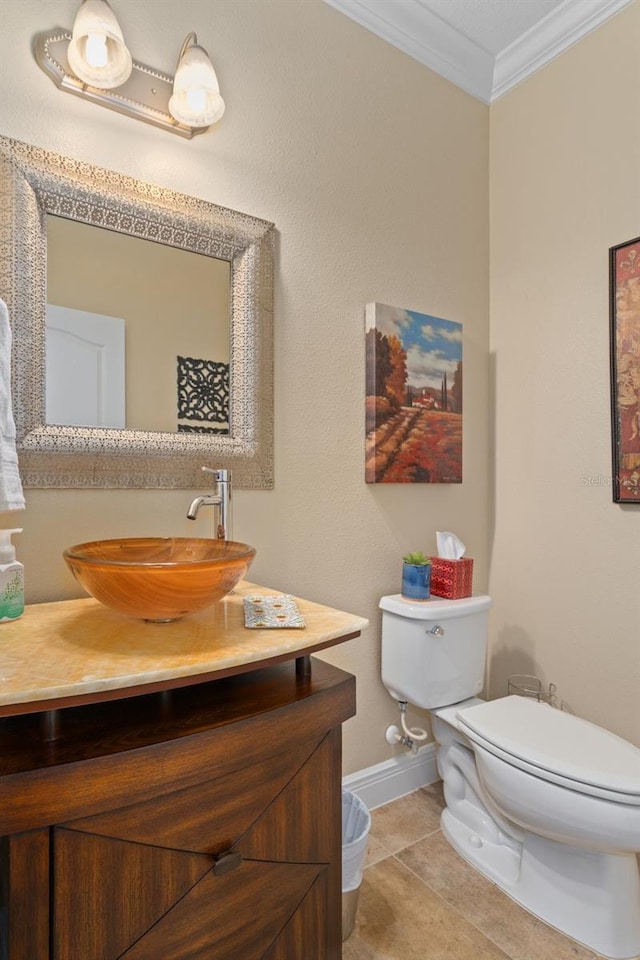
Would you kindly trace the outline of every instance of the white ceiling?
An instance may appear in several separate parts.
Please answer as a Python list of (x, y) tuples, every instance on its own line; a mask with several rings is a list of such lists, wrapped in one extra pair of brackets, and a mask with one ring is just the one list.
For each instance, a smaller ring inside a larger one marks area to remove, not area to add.
[(568, 48), (634, 0), (324, 0), (330, 5), (482, 101), (492, 102)]

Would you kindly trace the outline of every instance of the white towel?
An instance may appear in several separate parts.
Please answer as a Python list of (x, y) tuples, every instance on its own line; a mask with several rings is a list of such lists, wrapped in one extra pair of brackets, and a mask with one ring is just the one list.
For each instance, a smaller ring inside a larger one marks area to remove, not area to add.
[(0, 511), (9, 511), (26, 508), (18, 467), (15, 424), (12, 409), (11, 386), (11, 331), (6, 303), (0, 298)]

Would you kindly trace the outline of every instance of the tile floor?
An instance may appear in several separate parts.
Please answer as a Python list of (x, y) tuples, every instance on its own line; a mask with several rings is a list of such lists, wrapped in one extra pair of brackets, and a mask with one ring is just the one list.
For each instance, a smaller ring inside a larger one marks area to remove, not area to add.
[(354, 933), (343, 943), (343, 960), (596, 960), (597, 954), (562, 935), (528, 913), (459, 857), (444, 838), (439, 828), (439, 818), (443, 803), (440, 783), (424, 788), (373, 811), (366, 866), (360, 891)]

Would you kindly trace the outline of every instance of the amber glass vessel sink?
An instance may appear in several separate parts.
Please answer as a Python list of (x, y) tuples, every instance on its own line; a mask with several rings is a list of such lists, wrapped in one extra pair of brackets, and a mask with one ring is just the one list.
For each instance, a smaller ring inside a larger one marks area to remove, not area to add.
[(85, 590), (104, 605), (135, 618), (158, 622), (169, 622), (206, 608), (228, 594), (245, 575), (256, 553), (253, 547), (241, 542), (201, 538), (125, 538), (84, 543), (68, 548), (63, 555), (68, 566)]

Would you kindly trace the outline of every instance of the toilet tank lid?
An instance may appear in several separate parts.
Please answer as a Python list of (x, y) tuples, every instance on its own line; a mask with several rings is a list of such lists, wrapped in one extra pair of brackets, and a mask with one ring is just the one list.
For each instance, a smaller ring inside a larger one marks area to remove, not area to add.
[(474, 733), (500, 750), (539, 769), (570, 780), (634, 797), (640, 797), (640, 750), (631, 743), (584, 719), (536, 701), (519, 696), (510, 696), (462, 709), (457, 714), (459, 728), (474, 740)]
[(410, 619), (430, 621), (465, 616), (488, 610), (491, 605), (491, 597), (484, 595), (476, 596), (454, 600), (432, 596), (428, 601), (418, 601), (405, 598), (400, 594), (381, 597), (379, 607), (383, 610)]

